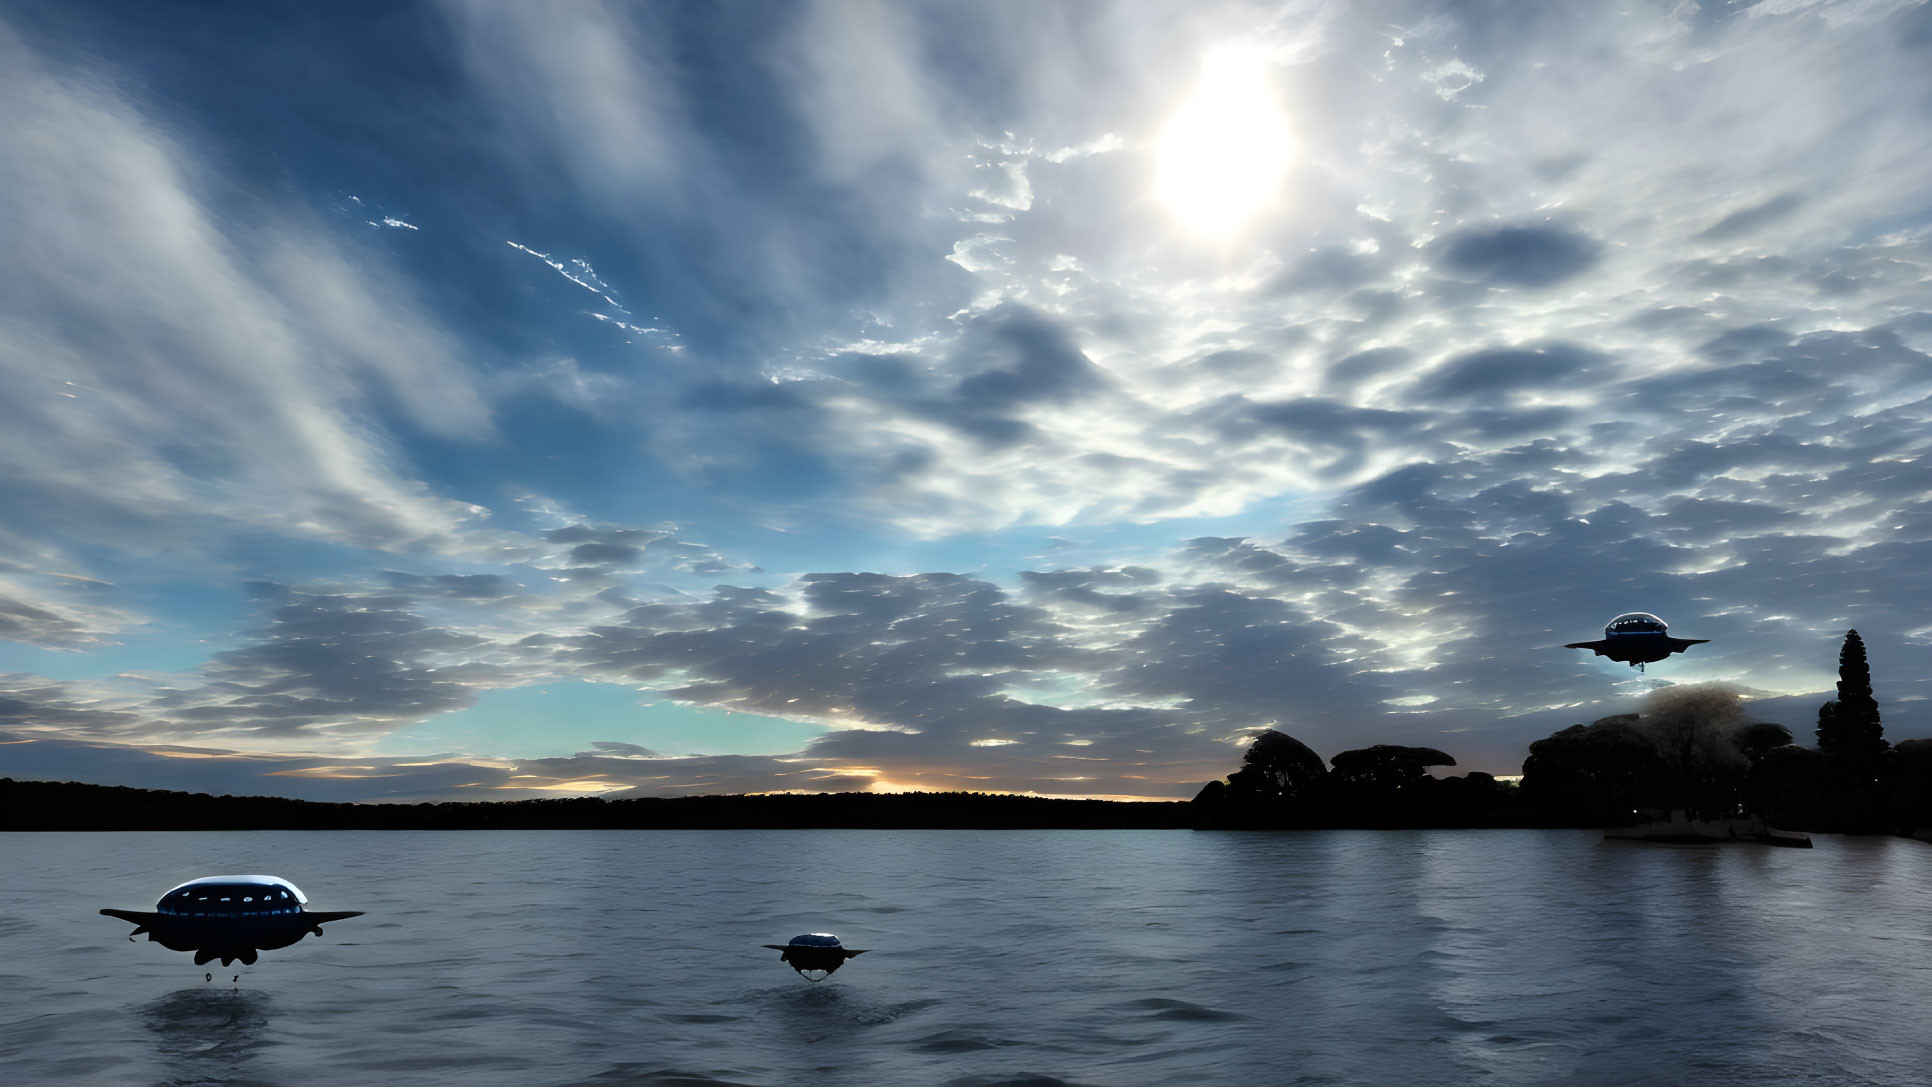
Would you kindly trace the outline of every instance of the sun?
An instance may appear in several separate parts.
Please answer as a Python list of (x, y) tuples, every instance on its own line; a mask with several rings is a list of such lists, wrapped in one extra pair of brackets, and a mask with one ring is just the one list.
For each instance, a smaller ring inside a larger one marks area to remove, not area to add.
[(1208, 55), (1192, 99), (1167, 122), (1158, 139), (1156, 190), (1161, 200), (1194, 231), (1219, 238), (1226, 237), (1250, 220), (1276, 197), (1288, 168), (1292, 147), (1288, 120), (1278, 107), (1265, 56), (1250, 48), (1226, 48)]

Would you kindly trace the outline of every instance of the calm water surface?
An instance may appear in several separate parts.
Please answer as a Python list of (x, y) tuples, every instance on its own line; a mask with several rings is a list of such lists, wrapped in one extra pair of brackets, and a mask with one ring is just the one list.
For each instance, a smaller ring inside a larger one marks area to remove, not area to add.
[[(1819, 838), (1816, 850), (1678, 848), (1602, 842), (1585, 832), (599, 832), (0, 834), (0, 1083), (37, 1084), (830, 1084), (1903, 1084), (1932, 1082), (1932, 847), (1904, 840)], [(174, 882), (229, 871), (279, 873), (305, 889), (313, 908), (369, 911), (247, 968), (193, 967), (189, 956), (126, 940), (127, 924), (95, 914), (102, 905), (146, 910)], [(818, 929), (873, 950), (821, 985), (804, 982), (759, 945)]]

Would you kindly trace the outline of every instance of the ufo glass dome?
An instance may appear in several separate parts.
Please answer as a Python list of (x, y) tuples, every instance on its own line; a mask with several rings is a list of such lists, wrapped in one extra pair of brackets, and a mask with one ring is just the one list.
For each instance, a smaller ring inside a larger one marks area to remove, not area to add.
[(1666, 632), (1667, 624), (1656, 615), (1640, 612), (1623, 614), (1613, 618), (1606, 627), (1606, 636), (1640, 634), (1660, 634)]
[(258, 875), (201, 877), (176, 886), (163, 895), (156, 908), (157, 914), (192, 917), (230, 917), (299, 914), (306, 898), (296, 886), (279, 877)]
[(200, 884), (177, 889), (165, 895), (157, 905), (156, 912), (163, 915), (201, 917), (233, 917), (295, 914), (301, 912), (300, 903), (287, 888), (250, 884)]

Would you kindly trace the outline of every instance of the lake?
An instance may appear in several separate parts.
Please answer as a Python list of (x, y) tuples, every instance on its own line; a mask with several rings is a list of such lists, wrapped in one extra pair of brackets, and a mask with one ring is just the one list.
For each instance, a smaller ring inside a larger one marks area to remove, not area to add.
[[(1608, 843), (1578, 831), (1192, 833), (1181, 831), (483, 831), (477, 832), (0, 833), (0, 1081), (12, 1084), (918, 1085), (1389, 1084), (1896, 1084), (1932, 1081), (1932, 846), (1900, 839), (1818, 837), (1815, 850)], [(226, 872), (281, 874), (305, 890), (312, 909), (368, 911), (247, 967), (198, 966), (95, 911), (104, 906), (146, 910), (175, 882)], [(807, 983), (760, 946), (821, 929), (871, 951), (820, 984)]]

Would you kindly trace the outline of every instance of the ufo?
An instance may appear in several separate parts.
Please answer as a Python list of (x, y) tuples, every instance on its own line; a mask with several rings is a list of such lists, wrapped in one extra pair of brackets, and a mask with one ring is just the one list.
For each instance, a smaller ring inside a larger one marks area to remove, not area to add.
[[(781, 961), (788, 963), (801, 975), (812, 981), (819, 981), (839, 969), (847, 959), (865, 953), (865, 949), (845, 949), (837, 936), (829, 933), (811, 933), (796, 936), (786, 945), (761, 945), (768, 948), (782, 951)], [(812, 977), (809, 972), (822, 972), (819, 977)]]
[(162, 896), (153, 913), (104, 908), (98, 912), (137, 924), (131, 937), (146, 932), (149, 939), (175, 951), (193, 951), (196, 966), (218, 958), (225, 967), (237, 959), (247, 966), (256, 963), (258, 952), (291, 946), (310, 933), (321, 936), (321, 924), (361, 915), (361, 911), (305, 912), (306, 897), (295, 885), (282, 878), (265, 875), (221, 875), (195, 879), (172, 888)]
[(1683, 652), (1693, 645), (1706, 643), (1710, 639), (1684, 639), (1667, 636), (1668, 625), (1655, 614), (1637, 612), (1618, 615), (1607, 624), (1604, 638), (1600, 640), (1566, 644), (1566, 648), (1591, 650), (1596, 654), (1642, 669), (1645, 664), (1660, 661), (1673, 654)]

